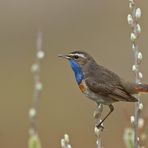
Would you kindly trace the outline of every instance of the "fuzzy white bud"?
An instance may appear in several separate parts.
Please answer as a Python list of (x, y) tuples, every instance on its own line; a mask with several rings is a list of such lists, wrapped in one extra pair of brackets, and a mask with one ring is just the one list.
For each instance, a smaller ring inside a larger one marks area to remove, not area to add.
[(133, 4), (131, 3), (129, 3), (129, 8), (132, 9), (133, 8)]
[(64, 148), (65, 148), (65, 140), (63, 139), (61, 139), (61, 147)]
[(139, 35), (141, 32), (141, 28), (139, 24), (136, 25), (136, 30)]
[(132, 68), (133, 73), (134, 72), (137, 71), (136, 65), (133, 65)]
[(144, 126), (144, 119), (143, 118), (139, 118), (138, 123), (138, 127), (141, 128)]
[(143, 75), (140, 71), (139, 73), (139, 78), (142, 79), (143, 77)]
[(43, 59), (45, 54), (43, 54), (45, 53), (41, 50), (37, 52), (37, 58), (42, 59)]
[(102, 130), (102, 128), (97, 128), (95, 125), (94, 131), (97, 137), (99, 138)]
[(36, 116), (36, 112), (35, 108), (31, 108), (29, 111), (29, 116), (30, 118), (34, 118)]
[(43, 88), (42, 83), (38, 82), (35, 87), (36, 87), (36, 90), (41, 91)]
[(141, 16), (141, 9), (139, 8), (137, 8), (135, 14), (135, 16), (138, 20)]
[(139, 105), (139, 110), (143, 110), (143, 104), (141, 102)]
[(37, 64), (33, 64), (31, 67), (31, 71), (34, 72), (35, 72), (39, 69), (39, 65)]
[(139, 52), (138, 55), (138, 60), (142, 60), (143, 57), (141, 52)]
[(132, 42), (134, 42), (137, 38), (137, 36), (133, 33), (131, 33), (131, 37), (130, 37)]
[(131, 123), (133, 124), (135, 122), (135, 118), (136, 117), (132, 116), (130, 118)]
[(130, 3), (134, 3), (134, 0), (129, 0)]
[(133, 19), (131, 14), (128, 14), (127, 19), (129, 25), (133, 25)]
[(71, 148), (73, 147), (69, 144), (68, 143), (67, 148)]
[(135, 49), (135, 45), (133, 43), (132, 48), (133, 52)]
[(65, 143), (69, 143), (70, 139), (69, 141), (69, 136), (70, 135), (66, 134), (64, 136)]

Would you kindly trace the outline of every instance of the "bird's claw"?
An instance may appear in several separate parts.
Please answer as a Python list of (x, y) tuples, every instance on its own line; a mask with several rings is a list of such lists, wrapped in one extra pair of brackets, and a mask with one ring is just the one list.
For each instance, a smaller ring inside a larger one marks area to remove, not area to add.
[(99, 123), (99, 124), (96, 125), (96, 127), (102, 131), (104, 130), (104, 126), (103, 125)]

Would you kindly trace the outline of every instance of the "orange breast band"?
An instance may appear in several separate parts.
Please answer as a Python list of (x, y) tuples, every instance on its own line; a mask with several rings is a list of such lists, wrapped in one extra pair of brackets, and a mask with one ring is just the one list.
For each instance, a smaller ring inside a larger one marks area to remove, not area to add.
[(84, 85), (82, 81), (79, 86), (80, 89), (83, 93), (87, 90), (86, 89)]

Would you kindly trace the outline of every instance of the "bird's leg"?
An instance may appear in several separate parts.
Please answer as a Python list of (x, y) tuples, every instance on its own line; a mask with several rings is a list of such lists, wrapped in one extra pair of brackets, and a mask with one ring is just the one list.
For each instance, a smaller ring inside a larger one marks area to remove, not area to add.
[(110, 110), (108, 114), (104, 117), (102, 121), (95, 126), (98, 128), (102, 127), (102, 125), (101, 125), (106, 119), (113, 111), (114, 110), (114, 106), (111, 104), (110, 103), (109, 108)]

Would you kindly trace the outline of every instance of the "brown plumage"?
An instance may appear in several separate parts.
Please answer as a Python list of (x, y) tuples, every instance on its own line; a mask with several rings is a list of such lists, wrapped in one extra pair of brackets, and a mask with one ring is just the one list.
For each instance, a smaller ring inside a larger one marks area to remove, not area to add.
[(82, 82), (78, 85), (83, 93), (89, 98), (93, 100), (98, 104), (101, 104), (108, 105), (110, 109), (110, 111), (104, 118), (97, 126), (99, 128), (104, 121), (114, 109), (112, 103), (120, 101), (134, 102), (138, 101), (136, 97), (132, 96), (135, 94), (142, 93), (148, 93), (148, 85), (144, 84), (137, 84), (133, 82), (129, 82), (124, 80), (118, 76), (118, 75), (104, 67), (96, 63), (96, 62), (88, 53), (81, 51), (75, 51), (65, 55), (60, 55), (60, 57), (63, 57), (67, 59), (77, 65), (78, 70), (79, 68), (79, 73), (82, 72), (83, 78)]

